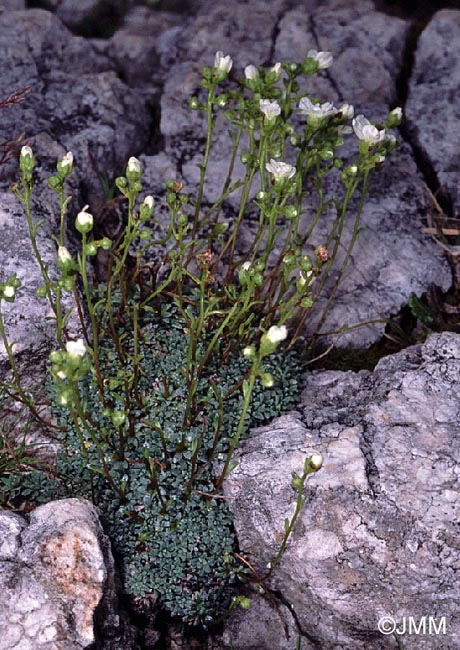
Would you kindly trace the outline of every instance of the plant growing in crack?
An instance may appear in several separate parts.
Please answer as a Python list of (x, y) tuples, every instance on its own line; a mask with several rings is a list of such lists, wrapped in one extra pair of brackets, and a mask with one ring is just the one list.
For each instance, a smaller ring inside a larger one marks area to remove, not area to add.
[[(87, 205), (78, 214), (74, 223), (81, 240), (77, 254), (70, 253), (66, 239), (66, 215), (70, 199), (64, 189), (75, 162), (70, 152), (60, 160), (49, 184), (59, 197), (60, 227), (56, 238), (59, 279), (52, 279), (37, 244), (38, 223), (33, 220), (31, 205), (35, 159), (31, 147), (23, 147), (20, 159), (22, 178), (14, 193), (24, 205), (32, 244), (44, 282), (37, 295), (50, 303), (56, 328), (56, 349), (50, 356), (49, 402), (63, 443), (54, 475), (29, 475), (23, 479), (40, 486), (39, 500), (71, 495), (89, 496), (104, 512), (114, 546), (122, 561), (125, 588), (133, 597), (152, 598), (184, 623), (207, 625), (225, 614), (232, 602), (239, 582), (247, 578), (246, 566), (239, 561), (230, 512), (222, 492), (222, 484), (235, 465), (234, 453), (252, 424), (265, 422), (295, 405), (298, 393), (299, 367), (297, 347), (305, 322), (323, 290), (337, 256), (354, 194), (360, 195), (351, 239), (319, 322), (320, 327), (345, 270), (359, 231), (360, 217), (372, 170), (380, 167), (396, 143), (386, 130), (400, 121), (399, 111), (392, 111), (384, 124), (375, 126), (346, 103), (338, 108), (310, 97), (304, 80), (332, 64), (332, 54), (312, 50), (300, 64), (289, 62), (266, 69), (249, 64), (235, 86), (228, 81), (233, 60), (219, 51), (212, 66), (204, 69), (201, 83), (205, 97), (191, 97), (190, 107), (206, 114), (207, 135), (196, 198), (185, 193), (182, 180), (168, 180), (165, 199), (170, 218), (164, 222), (149, 194), (142, 199), (142, 164), (132, 156), (115, 184), (127, 203), (127, 224), (116, 240), (93, 238), (93, 217)], [(207, 176), (219, 113), (228, 124), (232, 150), (220, 197), (210, 205), (205, 201)], [(14, 275), (0, 284), (0, 329), (10, 362), (17, 398), (40, 415), (34, 399), (23, 390), (12, 344), (8, 342), (1, 302), (14, 302), (22, 284)], [(321, 467), (321, 456), (307, 457), (301, 476), (294, 477), (296, 512), (286, 523), (280, 550), (272, 562), (272, 571), (280, 559), (305, 500), (303, 489), (307, 476)], [(61, 299), (66, 292), (73, 295), (82, 333), (79, 340), (68, 340), (68, 318)], [(106, 283), (92, 281), (89, 263), (100, 249), (110, 252)], [(333, 205), (337, 215), (324, 241), (314, 241), (315, 229), (328, 205)], [(355, 133), (359, 148), (353, 161), (345, 163), (338, 153), (346, 136)], [(250, 215), (256, 215), (251, 244), (242, 251), (238, 239)], [(325, 178), (336, 171), (343, 189), (340, 196), (326, 197)], [(306, 197), (316, 193), (314, 216), (305, 227)], [(233, 223), (228, 222), (227, 199), (239, 193)], [(238, 155), (245, 169), (242, 178), (234, 178)], [(156, 260), (151, 252), (160, 249)]]

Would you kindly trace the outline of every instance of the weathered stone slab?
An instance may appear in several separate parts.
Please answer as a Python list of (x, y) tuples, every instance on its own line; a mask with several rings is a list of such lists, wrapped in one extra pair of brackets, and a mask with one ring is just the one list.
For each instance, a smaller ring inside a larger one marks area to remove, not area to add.
[[(0, 510), (0, 529), (3, 533), (0, 549), (0, 581), (2, 588), (0, 595), (0, 650), (81, 650), (95, 643), (95, 624), (97, 608), (103, 608), (106, 619), (102, 627), (111, 628), (111, 638), (115, 639), (121, 623), (113, 608), (117, 600), (114, 579), (114, 566), (109, 544), (100, 524), (96, 510), (90, 503), (77, 499), (66, 499), (41, 506), (31, 513), (28, 521), (17, 515)], [(126, 639), (126, 645), (104, 647), (132, 648)]]
[[(276, 554), (286, 518), (293, 515), (296, 494), (291, 486), (291, 473), (302, 471), (304, 457), (313, 453), (323, 453), (324, 469), (307, 481), (307, 502), (285, 554), (272, 579), (271, 586), (288, 603), (308, 641), (315, 640), (318, 647), (348, 650), (387, 649), (389, 640), (377, 630), (379, 618), (391, 615), (400, 630), (410, 616), (417, 622), (431, 615), (438, 626), (445, 616), (447, 631), (436, 639), (436, 648), (456, 648), (460, 642), (459, 599), (456, 575), (460, 567), (460, 550), (456, 525), (460, 516), (458, 464), (460, 460), (460, 444), (457, 425), (460, 403), (456, 387), (460, 379), (460, 335), (447, 333), (431, 336), (427, 342), (382, 360), (373, 372), (314, 372), (307, 375), (299, 412), (280, 418), (267, 427), (255, 430), (237, 454), (238, 466), (226, 481), (226, 494), (232, 505), (240, 547), (263, 576), (266, 565)], [(406, 635), (400, 639), (407, 650), (432, 650), (434, 638), (428, 634)], [(260, 649), (270, 647), (269, 641), (261, 640)], [(288, 642), (282, 648), (292, 650)]]

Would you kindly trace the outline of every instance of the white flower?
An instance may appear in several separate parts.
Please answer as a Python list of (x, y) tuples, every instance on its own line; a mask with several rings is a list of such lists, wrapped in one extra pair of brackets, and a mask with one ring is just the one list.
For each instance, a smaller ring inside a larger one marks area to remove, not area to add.
[(325, 51), (318, 51), (313, 49), (307, 52), (307, 56), (314, 59), (318, 64), (318, 69), (323, 69), (327, 68), (331, 66), (333, 62), (333, 57), (332, 53)]
[(218, 72), (224, 73), (228, 74), (232, 67), (233, 61), (229, 55), (225, 56), (224, 57), (223, 52), (219, 51), (215, 55), (214, 66)]
[(264, 114), (267, 120), (270, 121), (281, 113), (281, 108), (276, 100), (272, 101), (266, 99), (262, 99), (259, 101), (260, 109)]
[(252, 81), (257, 80), (259, 77), (259, 73), (257, 69), (254, 65), (249, 65), (245, 67), (244, 72), (246, 79)]
[(280, 327), (275, 325), (270, 327), (266, 334), (267, 340), (271, 343), (275, 344), (280, 342), (286, 339), (288, 334), (286, 326), (284, 325)]
[(15, 287), (11, 285), (5, 285), (3, 291), (3, 296), (6, 298), (14, 298), (15, 294)]
[(379, 130), (373, 125), (362, 115), (358, 115), (352, 122), (353, 129), (356, 135), (359, 139), (364, 141), (370, 144), (377, 143), (385, 138), (385, 130)]
[(403, 115), (402, 109), (401, 107), (397, 107), (391, 111), (389, 115), (396, 117), (400, 121), (402, 118), (402, 113)]
[(353, 118), (354, 114), (354, 106), (347, 103), (343, 103), (341, 107), (339, 107), (338, 111), (342, 116), (348, 118), (346, 119), (350, 119)]
[(93, 225), (93, 217), (90, 213), (86, 212), (89, 207), (87, 204), (78, 214), (76, 220), (76, 228), (79, 232), (83, 233), (87, 233), (92, 229)]
[(56, 374), (59, 379), (64, 380), (67, 378), (67, 375), (65, 371), (61, 370), (56, 373)]
[(154, 200), (153, 196), (149, 195), (146, 197), (145, 198), (143, 204), (149, 209), (153, 209), (154, 204)]
[(310, 457), (310, 466), (313, 470), (317, 471), (322, 468), (323, 462), (323, 458), (321, 454), (315, 454)]
[(321, 104), (313, 104), (309, 98), (305, 97), (300, 100), (299, 104), (299, 108), (301, 112), (308, 116), (320, 119), (336, 114), (337, 110), (332, 103), (328, 102)]
[(127, 172), (138, 174), (141, 173), (142, 169), (140, 162), (137, 158), (133, 157), (130, 157), (127, 164)]
[(29, 157), (33, 158), (33, 152), (30, 146), (22, 146), (20, 155), (22, 159), (23, 158), (25, 157)]
[(86, 348), (83, 339), (79, 339), (75, 341), (68, 341), (66, 345), (66, 350), (68, 355), (74, 359), (78, 358), (82, 358), (86, 353)]
[(249, 261), (247, 261), (243, 263), (242, 267), (245, 271), (249, 271), (251, 268), (251, 262)]
[(275, 65), (270, 68), (270, 71), (278, 75), (279, 73), (280, 75), (281, 67), (281, 63), (279, 62), (278, 61)]
[(269, 163), (266, 163), (265, 167), (268, 172), (272, 173), (276, 181), (284, 179), (288, 179), (292, 178), (295, 174), (297, 169), (293, 166), (284, 162), (279, 162), (271, 159)]

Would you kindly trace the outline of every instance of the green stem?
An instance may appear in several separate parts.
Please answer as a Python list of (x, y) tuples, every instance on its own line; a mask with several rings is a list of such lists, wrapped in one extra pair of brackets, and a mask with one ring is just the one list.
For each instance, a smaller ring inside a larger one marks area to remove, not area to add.
[(244, 430), (246, 417), (248, 412), (255, 383), (259, 370), (260, 362), (257, 358), (254, 362), (251, 368), (248, 380), (243, 383), (243, 393), (244, 399), (243, 408), (241, 413), (237, 430), (230, 444), (226, 459), (220, 476), (216, 483), (216, 493), (221, 487), (223, 482), (227, 475), (229, 467), (233, 454)]

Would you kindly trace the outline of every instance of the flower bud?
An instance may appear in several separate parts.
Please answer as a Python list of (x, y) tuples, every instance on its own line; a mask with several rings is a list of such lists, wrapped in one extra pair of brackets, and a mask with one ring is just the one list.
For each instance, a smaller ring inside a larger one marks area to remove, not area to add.
[(309, 464), (310, 468), (316, 471), (320, 470), (323, 464), (323, 458), (321, 454), (315, 454), (311, 456), (309, 460)]
[(226, 77), (232, 68), (233, 62), (230, 55), (224, 56), (222, 51), (218, 51), (215, 56), (214, 63), (214, 67), (219, 76), (222, 76), (222, 79)]
[(387, 119), (386, 126), (389, 128), (396, 126), (398, 126), (401, 122), (403, 114), (402, 109), (401, 107), (397, 107), (390, 112)]
[(249, 609), (251, 604), (251, 600), (245, 596), (237, 596), (238, 606), (244, 610), (248, 610)]
[(49, 357), (50, 361), (54, 364), (62, 363), (63, 361), (63, 354), (61, 350), (55, 350), (50, 353)]
[(87, 204), (78, 214), (76, 220), (75, 226), (77, 230), (81, 233), (87, 233), (91, 231), (93, 227), (93, 216), (89, 213), (85, 211), (90, 207)]
[(65, 291), (69, 293), (73, 291), (74, 285), (74, 278), (70, 276), (67, 276), (62, 278), (59, 282), (59, 286)]
[(305, 309), (308, 309), (312, 307), (313, 305), (313, 299), (309, 296), (305, 296), (300, 303), (300, 306)]
[(248, 345), (250, 346), (246, 346), (243, 350), (243, 356), (248, 359), (253, 361), (256, 357), (256, 350), (254, 345)]
[(189, 219), (186, 214), (182, 213), (180, 213), (177, 217), (177, 222), (180, 227), (183, 227), (187, 225), (189, 220)]
[(14, 302), (15, 295), (16, 291), (14, 286), (7, 284), (3, 287), (2, 292), (2, 297), (8, 302)]
[(85, 249), (86, 255), (91, 256), (97, 255), (98, 247), (96, 242), (95, 241), (91, 241), (86, 244), (86, 248)]
[(58, 162), (57, 167), (58, 173), (61, 178), (65, 178), (69, 176), (72, 171), (73, 167), (73, 156), (72, 152), (67, 152), (63, 158)]
[(266, 373), (260, 373), (260, 378), (262, 386), (266, 388), (272, 388), (274, 385), (274, 379), (270, 372), (269, 374), (268, 372)]
[(32, 150), (30, 146), (24, 146), (21, 148), (20, 159), (20, 167), (21, 171), (26, 172), (31, 172), (35, 165), (35, 159)]
[(111, 414), (111, 419), (113, 423), (116, 428), (120, 427), (125, 421), (126, 419), (126, 415), (124, 411), (116, 410), (118, 411), (113, 411)]
[(134, 157), (130, 157), (127, 164), (126, 172), (126, 176), (130, 181), (134, 182), (139, 180), (142, 174), (142, 168), (141, 164), (138, 159)]
[(338, 112), (343, 118), (352, 119), (354, 116), (354, 106), (347, 103), (343, 103), (340, 108), (339, 106)]
[(265, 79), (266, 83), (271, 84), (275, 83), (280, 78), (281, 72), (281, 64), (282, 63), (278, 62), (268, 70), (265, 74)]
[(69, 271), (74, 268), (75, 264), (70, 253), (67, 248), (63, 246), (59, 246), (57, 256), (57, 262), (60, 269), (64, 271)]
[(249, 65), (245, 67), (244, 72), (245, 76), (248, 81), (256, 81), (259, 77), (259, 73), (257, 69), (254, 65)]
[(191, 110), (198, 110), (203, 107), (197, 97), (193, 97), (189, 99), (189, 106)]
[(263, 357), (274, 352), (279, 343), (287, 338), (288, 333), (285, 325), (279, 326), (274, 325), (270, 327), (268, 331), (262, 336), (260, 344), (260, 356)]
[(323, 263), (327, 262), (329, 258), (329, 254), (327, 250), (324, 246), (319, 246), (315, 251), (315, 253), (319, 262)]
[(215, 100), (218, 107), (223, 108), (227, 105), (228, 101), (227, 95), (223, 94), (221, 94)]

